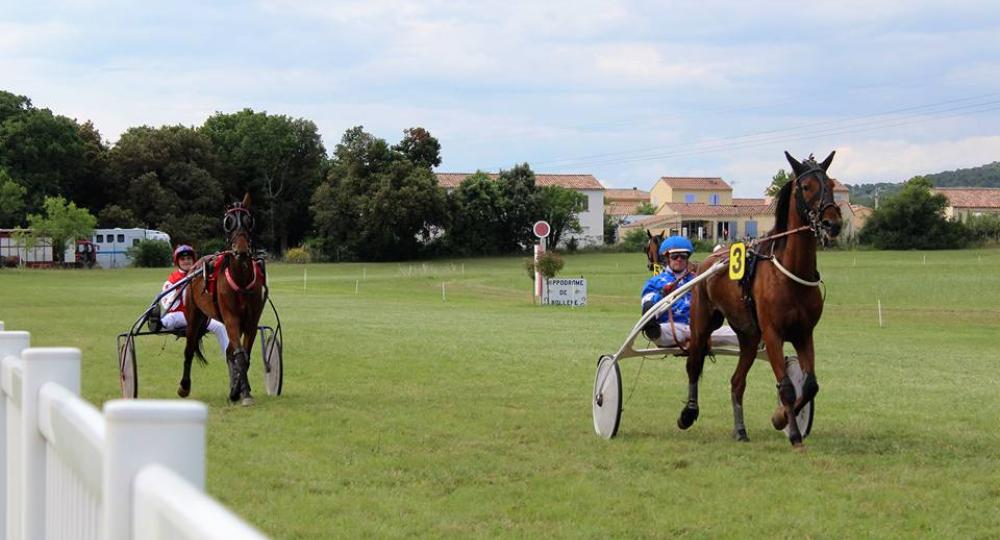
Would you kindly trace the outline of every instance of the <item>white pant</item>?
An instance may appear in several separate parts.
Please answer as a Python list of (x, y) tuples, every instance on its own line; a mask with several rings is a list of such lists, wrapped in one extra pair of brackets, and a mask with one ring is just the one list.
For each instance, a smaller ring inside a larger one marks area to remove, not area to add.
[[(229, 342), (228, 334), (224, 325), (220, 322), (214, 319), (209, 319), (208, 327), (208, 331), (214, 334), (218, 341), (224, 361), (226, 358), (226, 352)], [(171, 330), (186, 327), (186, 320), (183, 312), (179, 311), (167, 313), (161, 317), (161, 323), (164, 329)]]
[[(660, 338), (656, 340), (656, 344), (661, 347), (672, 347), (676, 346), (674, 339), (674, 333), (680, 342), (686, 342), (690, 336), (690, 329), (687, 324), (675, 323), (673, 332), (669, 322), (660, 324), (661, 330)], [(738, 337), (729, 325), (724, 325), (712, 333), (711, 338), (711, 344), (714, 346), (739, 346)]]

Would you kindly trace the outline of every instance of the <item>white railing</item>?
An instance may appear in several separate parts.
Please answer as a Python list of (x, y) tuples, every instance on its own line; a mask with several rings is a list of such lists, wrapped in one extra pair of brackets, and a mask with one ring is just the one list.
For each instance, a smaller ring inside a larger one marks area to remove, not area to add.
[(81, 354), (77, 348), (29, 348), (30, 336), (27, 332), (7, 332), (0, 321), (0, 474), (0, 532), (6, 540), (67, 539), (121, 540), (136, 539), (265, 539), (259, 532), (204, 493), (206, 405), (196, 402), (140, 400), (114, 400), (105, 404), (103, 413), (79, 397)]

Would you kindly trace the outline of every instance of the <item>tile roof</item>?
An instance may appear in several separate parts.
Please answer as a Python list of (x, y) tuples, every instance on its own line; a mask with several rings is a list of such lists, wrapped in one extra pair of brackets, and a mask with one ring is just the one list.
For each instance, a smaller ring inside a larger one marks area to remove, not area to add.
[(731, 199), (734, 206), (748, 206), (769, 205), (768, 201), (764, 198), (735, 198)]
[(933, 191), (941, 194), (948, 198), (950, 205), (957, 208), (1000, 208), (1000, 188), (983, 188), (934, 188)]
[(719, 217), (728, 217), (755, 216), (765, 214), (774, 214), (774, 209), (773, 204), (745, 205), (709, 205), (702, 203), (667, 203), (663, 205), (673, 212), (678, 214), (686, 218), (691, 217), (704, 217), (708, 218)]
[(636, 189), (605, 189), (605, 201), (611, 200), (624, 201), (634, 201), (638, 202), (645, 201), (650, 201), (650, 193), (646, 191)]
[(665, 176), (658, 179), (675, 189), (704, 190), (731, 190), (731, 186), (719, 177), (670, 177)]
[(632, 202), (612, 201), (608, 204), (606, 199), (606, 203), (604, 208), (605, 214), (612, 215), (637, 215), (637, 208), (640, 202)]
[[(553, 185), (571, 189), (584, 190), (604, 190), (603, 186), (593, 175), (585, 174), (547, 174), (535, 173), (536, 186), (541, 187)], [(472, 173), (435, 173), (440, 187), (451, 189), (457, 188), (465, 178), (472, 175)], [(487, 173), (490, 178), (496, 180), (499, 175), (495, 173)]]

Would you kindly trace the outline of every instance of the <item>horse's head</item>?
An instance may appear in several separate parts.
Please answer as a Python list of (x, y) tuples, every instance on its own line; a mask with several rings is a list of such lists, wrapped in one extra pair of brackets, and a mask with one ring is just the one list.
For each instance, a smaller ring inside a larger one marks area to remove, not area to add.
[(822, 229), (831, 237), (837, 237), (842, 227), (842, 220), (841, 211), (834, 199), (834, 183), (827, 175), (827, 169), (831, 164), (836, 151), (831, 152), (829, 156), (818, 164), (811, 155), (807, 159), (800, 163), (786, 151), (785, 155), (796, 177), (793, 182), (792, 188), (796, 203), (796, 207), (799, 217), (806, 223), (810, 225), (818, 236)]
[(235, 253), (238, 259), (245, 260), (251, 255), (251, 235), (254, 225), (254, 220), (250, 208), (251, 197), (247, 192), (242, 201), (234, 204), (227, 209), (223, 219), (223, 228), (227, 236), (228, 247)]
[(648, 259), (647, 268), (650, 272), (658, 273), (664, 266), (664, 261), (662, 257), (659, 253), (659, 248), (665, 236), (665, 232), (654, 235), (647, 229), (648, 241), (645, 250)]

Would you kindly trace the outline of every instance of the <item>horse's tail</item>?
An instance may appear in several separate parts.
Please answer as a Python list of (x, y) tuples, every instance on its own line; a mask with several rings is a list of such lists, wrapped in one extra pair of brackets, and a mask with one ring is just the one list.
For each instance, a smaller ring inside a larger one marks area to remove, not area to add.
[(201, 342), (202, 338), (208, 331), (208, 325), (209, 319), (206, 317), (204, 322), (199, 330), (194, 343), (194, 355), (202, 366), (207, 365), (208, 361), (201, 351)]

